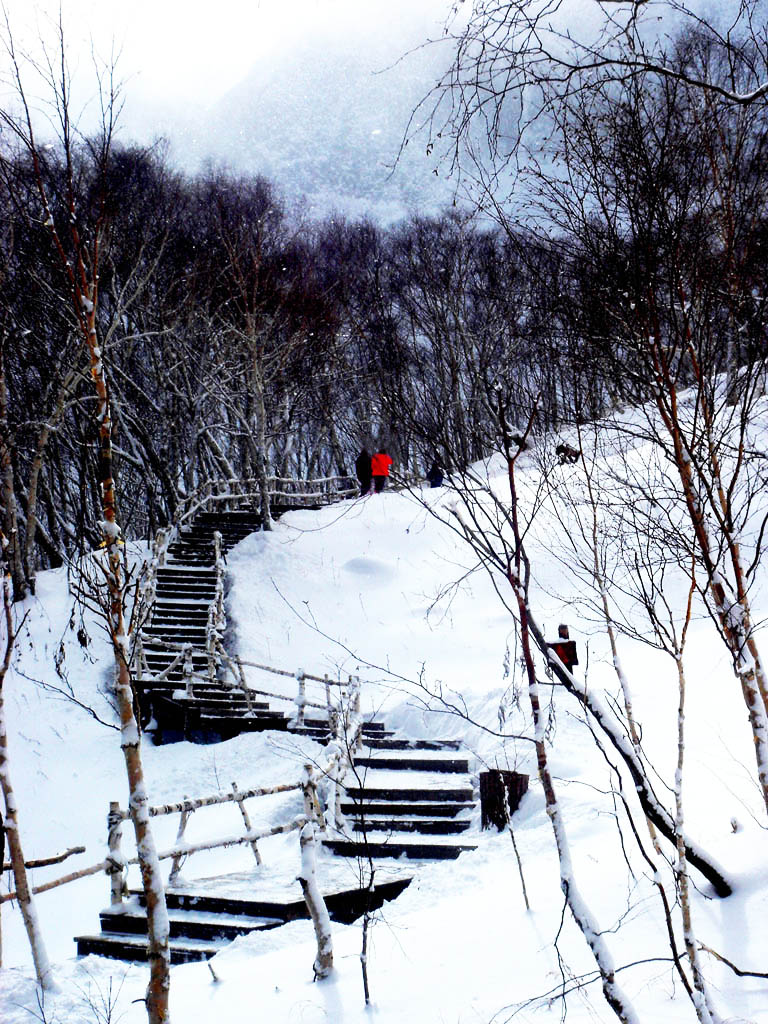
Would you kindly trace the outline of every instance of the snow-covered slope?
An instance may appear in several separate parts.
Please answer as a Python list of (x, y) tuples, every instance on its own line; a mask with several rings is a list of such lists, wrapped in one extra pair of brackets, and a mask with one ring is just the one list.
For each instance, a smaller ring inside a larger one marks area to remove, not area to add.
[[(517, 1005), (583, 978), (590, 983), (568, 997), (570, 1021), (611, 1021), (585, 943), (562, 907), (557, 860), (529, 739), (504, 741), (482, 729), (498, 730), (501, 704), (509, 734), (530, 735), (524, 695), (518, 705), (513, 624), (491, 583), (453, 530), (429, 513), (446, 509), (452, 497), (443, 489), (413, 495), (394, 492), (284, 517), (272, 534), (251, 535), (229, 554), (229, 641), (245, 661), (339, 677), (361, 675), (366, 705), (407, 735), (462, 736), (476, 755), (476, 764), (510, 765), (531, 775), (531, 787), (514, 822), (531, 911), (526, 911), (510, 836), (473, 830), (465, 835), (479, 850), (449, 864), (428, 864), (374, 927), (369, 963), (374, 1011), (387, 1024), (507, 1020)], [(42, 575), (37, 599), (29, 603), (17, 668), (7, 682), (12, 760), (27, 856), (41, 856), (77, 842), (87, 843), (89, 864), (103, 856), (108, 801), (126, 799), (117, 734), (39, 683), (63, 685), (54, 668), (54, 654), (63, 642), (63, 667), (79, 700), (110, 720), (109, 704), (99, 695), (111, 663), (104, 639), (90, 623), (93, 641), (85, 652), (77, 641), (63, 572)], [(747, 970), (765, 972), (768, 846), (740, 695), (710, 624), (702, 617), (693, 623), (686, 664), (691, 685), (685, 794), (689, 832), (725, 867), (737, 890), (727, 901), (711, 899), (706, 887), (696, 894), (694, 910), (699, 939)], [(695, 1016), (671, 966), (661, 905), (626, 828), (619, 834), (609, 770), (574, 702), (560, 693), (552, 696), (552, 768), (558, 786), (579, 884), (602, 928), (642, 1024), (693, 1021)], [(313, 944), (310, 922), (297, 923), (237, 941), (213, 961), (218, 983), (204, 964), (174, 967), (171, 998), (174, 1020), (192, 1024), (253, 1015), (271, 1022), (364, 1022), (359, 926), (334, 925), (336, 973), (331, 982), (311, 984)], [(74, 962), (71, 935), (95, 929), (99, 909), (109, 900), (107, 882), (100, 875), (37, 898), (60, 991), (47, 999), (47, 1019), (79, 1024), (96, 1019), (89, 1005), (113, 988), (126, 1024), (142, 1021), (145, 970), (91, 957)], [(143, 750), (152, 803), (207, 793), (237, 783), (241, 788), (295, 777), (312, 743), (265, 732), (206, 747), (184, 743)], [(582, 594), (556, 557), (561, 526), (547, 513), (529, 544), (537, 579), (532, 601), (548, 635), (567, 620), (591, 686), (616, 691), (608, 647), (579, 604)], [(646, 747), (667, 784), (672, 781), (677, 691), (671, 662), (637, 642), (622, 644)], [(0, 991), (3, 1020), (18, 1024), (38, 1012), (25, 938), (15, 908), (2, 907), (4, 965)], [(705, 964), (722, 1017), (730, 1022), (768, 1022), (768, 984), (760, 978), (741, 979), (711, 958)], [(248, 868), (250, 850), (195, 856), (183, 868), (189, 879)], [(264, 845), (266, 862), (298, 867), (297, 837), (288, 834)], [(194, 823), (199, 835), (237, 828), (237, 811), (233, 808)], [(297, 810), (295, 794), (271, 799), (261, 813), (266, 824), (285, 819)], [(426, 688), (465, 710), (478, 724), (447, 713), (425, 713)], [(522, 1010), (517, 1020), (560, 1020), (561, 1003)], [(534, 452), (521, 466), (523, 486), (534, 485), (541, 470)], [(276, 679), (250, 668), (250, 684), (272, 690)], [(176, 821), (159, 826), (161, 846), (174, 840)], [(504, 473), (491, 463), (492, 484), (504, 495)]]

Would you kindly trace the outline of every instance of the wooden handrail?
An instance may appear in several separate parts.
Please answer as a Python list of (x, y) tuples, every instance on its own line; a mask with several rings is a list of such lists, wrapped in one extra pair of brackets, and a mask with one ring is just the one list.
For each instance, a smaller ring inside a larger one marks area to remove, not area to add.
[[(301, 789), (301, 782), (296, 782), (267, 787), (260, 787), (247, 790), (239, 790), (235, 793), (231, 792), (220, 792), (206, 797), (196, 798), (186, 798), (179, 802), (161, 805), (151, 806), (148, 811), (150, 816), (161, 816), (176, 813), (182, 813), (192, 811), (207, 806), (212, 806), (229, 803), (236, 803), (253, 798)], [(122, 820), (127, 820), (130, 816), (130, 811), (121, 809), (119, 813)]]

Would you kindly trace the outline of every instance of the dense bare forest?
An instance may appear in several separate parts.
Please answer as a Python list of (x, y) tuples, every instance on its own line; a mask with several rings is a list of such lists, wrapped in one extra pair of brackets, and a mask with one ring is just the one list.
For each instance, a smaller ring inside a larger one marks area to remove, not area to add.
[(452, 211), (431, 219), (413, 217), (393, 227), (335, 217), (319, 223), (304, 221), (282, 203), (277, 183), (216, 173), (192, 181), (169, 169), (160, 148), (121, 147), (104, 138), (3, 152), (1, 312), (5, 533), (16, 540), (14, 576), (18, 594), (32, 585), (36, 567), (57, 565), (79, 546), (99, 543), (98, 429), (85, 346), (67, 269), (79, 259), (98, 262), (98, 297), (94, 323), (110, 386), (121, 521), (128, 536), (145, 537), (172, 517), (179, 501), (206, 478), (347, 474), (362, 443), (386, 444), (402, 474), (423, 474), (435, 454), (447, 465), (464, 465), (488, 453), (496, 438), (491, 391), (503, 386), (512, 416), (524, 421), (535, 396), (537, 430), (599, 417), (617, 404), (645, 400), (654, 388), (654, 342), (681, 387), (693, 380), (694, 368), (681, 353), (690, 334), (706, 379), (728, 370), (736, 382), (763, 353), (767, 228), (765, 212), (765, 127), (757, 107), (729, 107), (702, 98), (680, 82), (641, 80), (585, 94), (563, 114), (567, 152), (554, 171), (534, 179), (549, 220), (535, 230), (505, 216), (501, 225)]

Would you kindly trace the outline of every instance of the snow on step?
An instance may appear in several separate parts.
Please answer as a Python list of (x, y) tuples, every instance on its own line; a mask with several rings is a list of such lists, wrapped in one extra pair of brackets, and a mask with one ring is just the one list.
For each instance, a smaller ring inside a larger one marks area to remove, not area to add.
[(388, 834), (379, 838), (369, 834), (362, 840), (325, 840), (324, 846), (336, 855), (356, 862), (358, 858), (386, 858), (416, 860), (456, 860), (462, 853), (475, 851), (475, 845), (436, 841), (443, 837), (425, 837), (412, 841), (400, 838), (394, 839)]
[(423, 771), (438, 771), (444, 774), (448, 773), (468, 775), (469, 762), (467, 757), (453, 757), (439, 751), (402, 751), (394, 750), (370, 755), (355, 755), (355, 764), (368, 770)]
[[(432, 846), (461, 847), (469, 849), (475, 849), (474, 845), (458, 841), (455, 835), (431, 835), (426, 839), (421, 835), (412, 835), (405, 833), (396, 835), (389, 831), (376, 831), (369, 826), (366, 830), (366, 839), (368, 843), (415, 847), (427, 845)], [(359, 838), (340, 833), (335, 833), (329, 836), (328, 842), (343, 841), (359, 842)]]
[[(213, 929), (219, 929), (223, 932), (235, 929), (245, 931), (269, 929), (284, 924), (282, 918), (233, 913), (221, 913), (190, 909), (169, 909), (168, 913), (172, 931), (175, 926), (200, 926)], [(140, 923), (146, 922), (146, 908), (137, 902), (113, 906), (102, 911), (100, 917), (106, 920), (111, 916), (121, 920), (130, 919)]]
[[(272, 865), (264, 865), (247, 871), (186, 881), (169, 892), (181, 898), (223, 897), (234, 900), (268, 902), (280, 902), (289, 899), (303, 900), (301, 889), (296, 877), (296, 865), (276, 863)], [(355, 873), (351, 874), (348, 864), (333, 857), (321, 855), (318, 859), (317, 868), (318, 883), (325, 898), (339, 891), (359, 886), (359, 876)], [(376, 885), (413, 878), (413, 870), (389, 864), (376, 871)]]
[[(147, 940), (146, 936), (123, 933), (102, 933), (94, 935), (76, 936), (78, 955), (94, 954), (124, 961), (143, 962), (147, 960)], [(207, 960), (226, 947), (230, 940), (221, 940), (171, 939), (169, 943), (170, 959), (172, 964), (176, 964)]]
[[(405, 790), (409, 791), (422, 790), (441, 790), (460, 791), (464, 794), (469, 793), (469, 799), (472, 799), (472, 781), (468, 773), (451, 773), (451, 778), (446, 778), (446, 773), (420, 770), (411, 770), (405, 775), (402, 770), (388, 769), (364, 768), (358, 772), (360, 783), (355, 777), (354, 773), (346, 777), (346, 786), (348, 790), (358, 790), (361, 782), (364, 790)], [(466, 799), (463, 795), (458, 799)]]

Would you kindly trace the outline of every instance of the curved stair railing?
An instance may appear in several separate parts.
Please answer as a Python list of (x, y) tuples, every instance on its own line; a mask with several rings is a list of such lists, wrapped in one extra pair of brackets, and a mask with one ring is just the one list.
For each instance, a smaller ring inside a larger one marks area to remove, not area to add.
[[(156, 589), (157, 569), (164, 565), (169, 547), (178, 540), (183, 527), (192, 521), (199, 512), (214, 511), (217, 506), (232, 502), (240, 504), (259, 501), (262, 495), (256, 478), (218, 478), (203, 481), (177, 505), (176, 511), (170, 524), (157, 530), (153, 542), (152, 555), (148, 563), (144, 584), (145, 602), (151, 607)], [(316, 504), (327, 504), (357, 495), (358, 489), (356, 482), (350, 477), (338, 476), (301, 480), (273, 476), (266, 479), (271, 500), (280, 499), (300, 507)]]
[[(142, 569), (139, 591), (139, 617), (143, 625), (152, 621), (157, 601), (158, 573), (165, 566), (169, 550), (182, 539), (184, 527), (190, 525), (200, 513), (224, 509), (229, 505), (253, 505), (259, 502), (262, 493), (256, 478), (211, 479), (204, 481), (179, 504), (171, 524), (158, 530), (153, 541), (151, 556)], [(234, 686), (245, 694), (248, 710), (252, 711), (251, 695), (245, 682), (242, 666), (229, 657), (223, 646), (224, 614), (224, 561), (221, 533), (213, 533), (215, 578), (215, 593), (209, 606), (205, 633), (206, 685)], [(309, 480), (269, 477), (267, 481), (271, 501), (284, 507), (316, 507), (356, 495), (357, 487), (350, 477), (335, 476)], [(192, 654), (183, 647), (169, 665), (159, 672), (150, 670), (140, 628), (135, 635), (132, 663), (137, 689), (141, 694), (144, 685), (167, 681), (180, 665), (184, 665), (185, 687), (189, 696), (193, 696), (195, 680), (202, 677), (191, 668)], [(297, 724), (303, 725), (304, 706), (297, 697)], [(153, 646), (175, 649), (178, 645), (153, 639)], [(224, 679), (218, 678), (222, 666), (226, 670)]]

